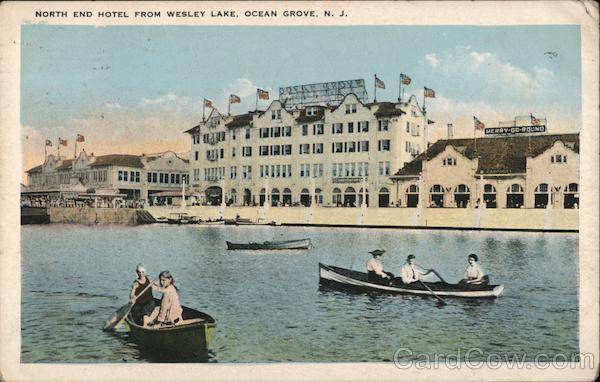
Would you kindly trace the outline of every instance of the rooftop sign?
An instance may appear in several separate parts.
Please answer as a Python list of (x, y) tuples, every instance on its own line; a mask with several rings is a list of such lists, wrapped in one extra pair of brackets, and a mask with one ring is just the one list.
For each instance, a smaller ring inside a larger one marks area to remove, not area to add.
[(352, 93), (356, 95), (360, 101), (364, 103), (368, 102), (368, 96), (363, 79), (341, 81), (282, 87), (279, 90), (279, 101), (283, 103), (288, 109), (299, 108), (312, 105), (320, 105), (335, 106), (339, 105), (348, 94)]

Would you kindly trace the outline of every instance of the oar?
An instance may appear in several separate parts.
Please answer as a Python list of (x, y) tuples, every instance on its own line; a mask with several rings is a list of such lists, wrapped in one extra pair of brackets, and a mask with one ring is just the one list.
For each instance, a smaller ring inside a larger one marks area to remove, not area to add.
[(427, 290), (431, 292), (433, 296), (437, 298), (443, 305), (444, 305), (448, 304), (440, 297), (430, 288), (422, 281), (420, 279), (419, 281)]
[[(447, 284), (447, 283), (435, 269), (430, 269), (430, 271), (434, 273), (442, 282)], [(415, 264), (419, 267), (423, 269), (425, 269), (425, 268), (418, 264)]]
[[(102, 329), (104, 331), (110, 331), (114, 329), (129, 313), (134, 305), (137, 298), (137, 296), (134, 300), (129, 302), (125, 305), (118, 309), (113, 317), (106, 321)], [(151, 281), (150, 284), (137, 295), (140, 296), (150, 288), (154, 283), (154, 282), (149, 279)]]

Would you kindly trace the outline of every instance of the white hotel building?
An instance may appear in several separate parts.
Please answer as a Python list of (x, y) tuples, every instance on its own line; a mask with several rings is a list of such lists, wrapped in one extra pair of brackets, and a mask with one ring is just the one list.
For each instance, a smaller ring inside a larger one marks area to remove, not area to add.
[(390, 196), (393, 184), (389, 178), (426, 148), (427, 118), (414, 96), (402, 103), (385, 102), (363, 103), (351, 92), (336, 106), (307, 106), (288, 111), (279, 100), (273, 101), (266, 110), (239, 115), (224, 115), (213, 109), (207, 119), (186, 132), (191, 135), (190, 183), (193, 191), (206, 203), (219, 205), (223, 194), (228, 205), (262, 205), (266, 202), (275, 205), (310, 205), (312, 194), (316, 203), (327, 206), (357, 206), (362, 204), (363, 188), (368, 205), (385, 207), (390, 206), (395, 198)]

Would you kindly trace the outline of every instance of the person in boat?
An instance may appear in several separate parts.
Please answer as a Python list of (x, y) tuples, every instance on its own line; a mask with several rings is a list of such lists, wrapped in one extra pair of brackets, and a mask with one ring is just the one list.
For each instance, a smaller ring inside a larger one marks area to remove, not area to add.
[(383, 265), (380, 259), (381, 257), (386, 251), (380, 249), (376, 249), (369, 252), (372, 256), (372, 257), (367, 263), (368, 281), (374, 283), (386, 285), (389, 285), (390, 281), (394, 278), (393, 274), (389, 272), (384, 272)]
[(423, 276), (425, 276), (433, 272), (433, 269), (426, 270), (422, 269), (414, 263), (415, 255), (409, 254), (407, 258), (406, 263), (402, 266), (401, 271), (400, 278), (402, 283), (406, 285), (421, 281)]
[(160, 285), (161, 287), (157, 289), (163, 293), (160, 308), (157, 317), (150, 321), (149, 326), (160, 326), (175, 325), (181, 322), (183, 310), (179, 302), (178, 289), (174, 284), (175, 280), (169, 271), (162, 271), (159, 275)]
[(151, 282), (147, 275), (145, 266), (141, 263), (136, 266), (136, 279), (134, 280), (130, 294), (130, 302), (134, 303), (131, 312), (132, 317), (136, 323), (141, 324), (143, 321), (143, 317), (151, 314), (155, 307), (154, 298), (152, 292), (152, 288), (150, 288)]
[(469, 264), (466, 269), (464, 274), (464, 278), (460, 282), (460, 284), (489, 285), (489, 276), (486, 275), (480, 266), (478, 262), (478, 256), (473, 253), (468, 256), (468, 262)]

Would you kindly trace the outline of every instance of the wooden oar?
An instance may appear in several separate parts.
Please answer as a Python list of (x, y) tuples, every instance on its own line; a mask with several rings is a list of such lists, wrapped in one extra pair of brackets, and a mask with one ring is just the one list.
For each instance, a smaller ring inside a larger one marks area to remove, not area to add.
[(149, 279), (150, 284), (139, 293), (134, 300), (129, 302), (125, 305), (118, 309), (113, 317), (106, 321), (102, 329), (104, 331), (110, 331), (114, 329), (129, 313), (134, 305), (138, 295), (139, 297), (150, 288), (154, 283), (153, 281)]
[(443, 305), (444, 305), (448, 304), (440, 297), (430, 288), (422, 281), (420, 279), (419, 281), (427, 290), (431, 292), (433, 296), (437, 298)]
[[(435, 269), (430, 269), (430, 271), (434, 273), (442, 282), (447, 284), (447, 283)], [(423, 269), (425, 269), (425, 268), (418, 264), (414, 264)]]

